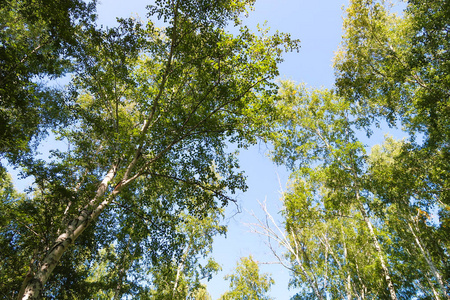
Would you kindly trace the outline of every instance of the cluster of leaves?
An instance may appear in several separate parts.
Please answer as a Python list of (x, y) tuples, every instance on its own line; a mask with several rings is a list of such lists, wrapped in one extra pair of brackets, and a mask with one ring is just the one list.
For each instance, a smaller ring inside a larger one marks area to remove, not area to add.
[(270, 300), (271, 298), (267, 296), (267, 293), (270, 289), (271, 285), (273, 285), (274, 281), (268, 273), (260, 274), (258, 263), (253, 260), (252, 256), (248, 257), (242, 257), (238, 263), (234, 274), (227, 275), (224, 279), (230, 280), (230, 290), (223, 294), (220, 299), (226, 300), (230, 299), (249, 300)]
[(66, 97), (58, 88), (48, 85), (45, 81), (60, 77), (70, 70), (72, 57), (76, 50), (76, 32), (92, 23), (94, 16), (95, 4), (77, 0), (66, 0), (57, 2), (22, 0), (7, 0), (0, 3), (0, 17), (1, 21), (0, 40), (0, 79), (2, 83), (0, 89), (0, 155), (15, 162), (32, 149), (30, 142), (33, 138), (38, 140), (46, 130), (66, 121), (65, 111)]

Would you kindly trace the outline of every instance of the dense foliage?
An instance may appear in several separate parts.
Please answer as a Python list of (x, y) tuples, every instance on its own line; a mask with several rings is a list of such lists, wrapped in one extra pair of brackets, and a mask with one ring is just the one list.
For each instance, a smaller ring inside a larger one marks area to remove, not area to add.
[(61, 77), (71, 69), (71, 61), (77, 51), (77, 33), (84, 28), (91, 25), (94, 17), (95, 3), (88, 4), (84, 1), (76, 0), (51, 1), (11, 0), (1, 1), (0, 8), (1, 29), (0, 34), (0, 106), (0, 153), (15, 162), (32, 149), (32, 140), (39, 140), (46, 129), (51, 128), (66, 121), (64, 109), (65, 105), (65, 99), (70, 95), (64, 95), (57, 87), (45, 83), (50, 79)]
[[(296, 86), (291, 82), (283, 82), (279, 93), (278, 112), (279, 117), (271, 126), (267, 136), (274, 144), (273, 158), (276, 162), (285, 164), (293, 169), (289, 190), (283, 197), (285, 207), (283, 211), (285, 236), (274, 230), (275, 222), (262, 227), (261, 233), (277, 240), (287, 251), (287, 261), (282, 261), (292, 272), (291, 286), (301, 289), (294, 299), (325, 299), (330, 298), (367, 299), (449, 299), (449, 213), (448, 106), (450, 102), (448, 61), (450, 20), (450, 5), (445, 1), (408, 1), (401, 14), (390, 13), (390, 3), (382, 1), (356, 0), (350, 2), (344, 22), (345, 35), (335, 61), (336, 77), (336, 90), (308, 90), (302, 85)], [(364, 133), (370, 137), (385, 120), (390, 126), (402, 125), (410, 139), (398, 140), (386, 136), (384, 144), (369, 148), (361, 142), (359, 137)]]
[[(118, 299), (126, 295), (136, 299), (177, 299), (189, 297), (201, 289), (200, 280), (211, 276), (219, 267), (213, 260), (208, 259), (214, 235), (224, 233), (225, 229), (219, 224), (223, 206), (233, 200), (229, 195), (246, 188), (243, 174), (239, 171), (235, 153), (225, 152), (229, 142), (243, 148), (255, 142), (262, 112), (270, 112), (276, 88), (273, 80), (278, 74), (277, 66), (284, 51), (295, 49), (298, 44), (287, 35), (278, 33), (270, 35), (264, 29), (256, 35), (240, 24), (239, 18), (253, 1), (157, 1), (148, 8), (149, 16), (163, 20), (167, 27), (157, 28), (150, 20), (146, 25), (134, 19), (121, 19), (117, 28), (99, 29), (89, 17), (91, 7), (81, 2), (69, 2), (55, 10), (56, 15), (46, 18), (52, 7), (31, 1), (43, 10), (29, 11), (26, 1), (8, 1), (2, 9), (4, 34), (8, 43), (2, 41), (2, 48), (7, 55), (3, 63), (12, 69), (22, 59), (23, 77), (11, 80), (17, 89), (4, 88), (1, 98), (5, 119), (20, 115), (25, 117), (24, 123), (14, 122), (18, 130), (28, 130), (16, 139), (11, 119), (3, 122), (11, 132), (2, 136), (2, 155), (23, 168), (24, 175), (34, 177), (32, 192), (26, 196), (13, 194), (7, 179), (3, 182), (2, 208), (8, 213), (2, 216), (1, 240), (6, 249), (1, 254), (2, 261), (12, 261), (2, 266), (1, 294), (6, 297), (75, 299), (97, 297)], [(50, 160), (41, 160), (28, 151), (29, 140), (50, 125), (55, 137), (70, 146), (53, 150)], [(51, 77), (60, 75), (69, 70), (72, 78), (67, 93), (63, 90), (41, 96), (35, 76)], [(35, 100), (22, 105), (20, 91), (24, 91)], [(236, 26), (238, 34), (234, 36), (225, 30), (226, 26)], [(53, 38), (40, 44), (47, 34)], [(28, 126), (25, 121), (37, 121)], [(17, 274), (12, 279), (6, 274)], [(29, 23), (29, 17), (37, 23)]]
[[(117, 27), (105, 28), (95, 25), (95, 4), (76, 0), (52, 1), (6, 0), (0, 6), (0, 156), (35, 181), (26, 194), (17, 193), (4, 167), (0, 166), (0, 297), (7, 299), (210, 299), (202, 280), (209, 279), (221, 268), (211, 257), (213, 238), (227, 232), (222, 222), (225, 207), (237, 191), (246, 191), (245, 176), (239, 169), (237, 153), (226, 150), (249, 147), (260, 137), (271, 144), (273, 160), (293, 170), (288, 188), (284, 194), (281, 225), (265, 210), (268, 219), (257, 224), (258, 232), (269, 237), (269, 245), (283, 265), (291, 271), (290, 287), (298, 292), (292, 299), (450, 299), (450, 142), (450, 59), (449, 54), (450, 4), (445, 0), (403, 1), (397, 8), (382, 0), (351, 0), (345, 14), (343, 42), (335, 58), (336, 83), (334, 89), (313, 89), (287, 81), (274, 84), (283, 52), (298, 49), (298, 42), (283, 34), (259, 28), (257, 35), (241, 24), (240, 18), (255, 1), (249, 0), (198, 1), (158, 0), (148, 7), (149, 22), (121, 18)], [(267, 299), (273, 281), (268, 274), (260, 274), (258, 264), (251, 258), (241, 258), (234, 274), (228, 275), (230, 289), (221, 299)], [(408, 138), (399, 141), (387, 135), (383, 144), (369, 147), (361, 142), (363, 135), (371, 136), (382, 125), (401, 126)], [(49, 131), (58, 144), (48, 159), (40, 159), (34, 150)], [(63, 88), (56, 86), (54, 79), (65, 77), (69, 83)], [(287, 250), (280, 256), (274, 241)], [(162, 28), (155, 27), (156, 18), (166, 26)], [(232, 26), (236, 35), (227, 31)]]

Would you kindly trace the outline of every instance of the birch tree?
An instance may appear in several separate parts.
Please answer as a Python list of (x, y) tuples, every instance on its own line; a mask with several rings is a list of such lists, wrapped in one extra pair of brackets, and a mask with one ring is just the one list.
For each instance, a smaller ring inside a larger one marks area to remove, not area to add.
[[(447, 246), (440, 242), (441, 223), (432, 224), (429, 217), (432, 213), (435, 196), (432, 183), (425, 174), (428, 168), (426, 160), (411, 160), (417, 153), (408, 151), (409, 143), (388, 139), (383, 146), (374, 147), (371, 154), (367, 155), (363, 146), (355, 135), (358, 119), (351, 115), (352, 103), (336, 96), (332, 91), (308, 90), (302, 85), (295, 87), (292, 82), (285, 82), (280, 93), (279, 112), (280, 127), (274, 126), (270, 137), (274, 144), (274, 160), (288, 164), (294, 169), (291, 186), (283, 198), (284, 229), (278, 233), (261, 223), (262, 233), (282, 242), (291, 257), (290, 264), (297, 287), (310, 289), (309, 295), (319, 298), (329, 296), (341, 298), (389, 298), (394, 299), (431, 296), (437, 299), (447, 296), (446, 285), (442, 279), (448, 259), (445, 254)], [(431, 260), (418, 237), (419, 232), (425, 237), (436, 237), (432, 247), (436, 256)]]
[[(386, 168), (384, 172), (374, 166), (375, 175), (372, 181), (380, 183), (376, 187), (380, 197), (395, 210), (404, 212), (405, 222), (420, 223), (425, 236), (434, 236), (437, 242), (430, 243), (430, 247), (437, 246), (435, 261), (448, 261), (448, 257), (440, 255), (448, 247), (448, 243), (440, 242), (447, 232), (449, 204), (448, 189), (448, 152), (448, 120), (449, 82), (448, 48), (449, 8), (447, 1), (411, 1), (402, 4), (402, 13), (394, 13), (388, 1), (351, 1), (344, 26), (345, 31), (342, 46), (336, 58), (336, 84), (338, 94), (356, 104), (355, 109), (360, 125), (368, 129), (374, 121), (387, 120), (391, 125), (400, 124), (409, 135), (409, 142), (397, 147), (395, 159), (384, 160), (380, 159), (378, 163)], [(448, 298), (448, 289), (439, 284), (441, 296)], [(393, 143), (387, 143), (384, 148), (392, 153)], [(408, 224), (402, 231), (413, 234)], [(433, 282), (440, 281), (435, 271)], [(430, 210), (434, 210), (434, 222), (430, 221), (432, 214)], [(411, 210), (411, 201), (416, 205)], [(432, 264), (428, 263), (429, 267), (433, 270)]]
[[(68, 100), (65, 112), (72, 123), (55, 131), (56, 137), (68, 144), (68, 149), (54, 150), (50, 162), (34, 159), (24, 160), (25, 174), (35, 177), (35, 195), (27, 199), (28, 211), (22, 220), (38, 242), (18, 249), (33, 262), (18, 294), (22, 299), (36, 299), (43, 295), (54, 297), (61, 293), (68, 297), (74, 297), (68, 286), (75, 284), (77, 280), (66, 280), (70, 272), (75, 277), (87, 271), (81, 262), (96, 262), (100, 250), (116, 241), (120, 250), (115, 253), (137, 259), (129, 262), (137, 271), (151, 267), (160, 258), (171, 257), (181, 250), (175, 228), (181, 212), (200, 218), (231, 201), (230, 195), (246, 188), (243, 174), (239, 170), (235, 154), (225, 152), (229, 142), (244, 147), (256, 142), (257, 129), (254, 125), (263, 122), (263, 113), (271, 111), (272, 96), (277, 91), (273, 80), (278, 74), (277, 66), (284, 51), (297, 49), (297, 42), (281, 32), (270, 35), (263, 28), (257, 35), (239, 24), (239, 18), (253, 1), (160, 1), (149, 7), (149, 16), (163, 20), (168, 26), (159, 29), (151, 22), (144, 24), (134, 20), (120, 20), (120, 27), (102, 30), (89, 26), (74, 36), (77, 41), (75, 65), (71, 91), (76, 97)], [(236, 37), (224, 29), (230, 23), (239, 29)], [(86, 273), (78, 279), (84, 282), (91, 276)], [(135, 290), (136, 295), (146, 290), (142, 285)], [(62, 266), (67, 267), (66, 271), (58, 273)]]

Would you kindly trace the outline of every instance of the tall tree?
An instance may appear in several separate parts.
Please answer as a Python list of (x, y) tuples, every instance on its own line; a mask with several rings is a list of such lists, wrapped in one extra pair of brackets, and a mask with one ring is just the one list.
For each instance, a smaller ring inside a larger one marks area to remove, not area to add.
[(338, 94), (357, 104), (355, 108), (361, 125), (367, 129), (372, 124), (370, 120), (387, 119), (392, 126), (398, 121), (409, 134), (411, 144), (408, 150), (414, 156), (421, 157), (434, 162), (426, 172), (430, 183), (436, 187), (434, 194), (438, 200), (442, 216), (448, 214), (449, 196), (448, 192), (449, 156), (448, 106), (450, 99), (449, 91), (450, 83), (449, 79), (450, 67), (448, 62), (449, 44), (448, 38), (450, 7), (448, 1), (407, 1), (405, 10), (400, 15), (391, 13), (387, 4), (383, 1), (374, 1), (351, 1), (344, 26), (345, 32), (342, 48), (336, 58), (336, 83)]
[(271, 36), (264, 30), (257, 36), (241, 26), (236, 37), (224, 30), (230, 20), (238, 27), (240, 14), (254, 1), (201, 1), (159, 0), (149, 7), (149, 15), (165, 20), (167, 27), (159, 30), (150, 22), (146, 25), (130, 20), (121, 20), (119, 27), (100, 31), (90, 26), (75, 34), (77, 45), (73, 85), (77, 96), (64, 111), (72, 123), (56, 131), (57, 138), (63, 139), (70, 145), (68, 151), (53, 151), (51, 162), (28, 158), (24, 163), (24, 173), (35, 177), (35, 195), (27, 199), (27, 208), (19, 212), (28, 217), (20, 219), (29, 231), (18, 240), (32, 236), (40, 242), (26, 244), (19, 252), (33, 262), (20, 292), (24, 299), (36, 299), (42, 296), (73, 298), (78, 285), (88, 281), (82, 295), (87, 298), (95, 286), (87, 265), (97, 263), (105, 253), (98, 250), (116, 243), (115, 249), (109, 253), (118, 257), (123, 264), (118, 268), (103, 267), (105, 271), (119, 274), (115, 287), (122, 290), (125, 269), (136, 276), (131, 292), (137, 297), (148, 292), (148, 288), (140, 284), (140, 276), (163, 260), (169, 261), (186, 253), (186, 237), (176, 229), (183, 215), (201, 219), (230, 201), (229, 194), (246, 188), (243, 173), (236, 171), (238, 164), (234, 153), (225, 153), (226, 145), (231, 142), (243, 147), (255, 142), (258, 128), (254, 125), (263, 121), (261, 114), (271, 110), (276, 87), (272, 80), (278, 75), (277, 66), (284, 51), (297, 48), (297, 42), (290, 39), (289, 35), (277, 33)]
[[(436, 237), (439, 241), (448, 234), (447, 224), (449, 211), (448, 176), (450, 167), (449, 163), (448, 130), (449, 80), (450, 66), (448, 62), (449, 44), (448, 35), (450, 23), (450, 4), (446, 1), (412, 1), (407, 1), (401, 14), (393, 14), (385, 1), (351, 1), (344, 26), (345, 32), (342, 50), (338, 55), (336, 61), (337, 78), (336, 83), (338, 93), (348, 100), (358, 104), (355, 108), (361, 125), (370, 126), (372, 120), (387, 118), (392, 126), (397, 120), (410, 135), (410, 143), (402, 145), (401, 155), (396, 156), (397, 162), (390, 164), (389, 172), (395, 170), (391, 181), (381, 180), (381, 176), (373, 179), (381, 184), (377, 188), (383, 201), (390, 203), (397, 202), (397, 209), (404, 209), (406, 203), (413, 201), (417, 203), (419, 209), (429, 215), (431, 206), (437, 211), (439, 221), (434, 227), (439, 233)], [(448, 271), (442, 275), (448, 279)], [(448, 260), (439, 255), (441, 261)], [(427, 236), (435, 236), (428, 231)], [(379, 174), (383, 173), (378, 169)]]
[[(297, 249), (292, 264), (302, 266), (301, 278), (300, 282), (306, 280), (316, 297), (326, 297), (328, 278), (328, 274), (320, 275), (320, 279), (312, 278), (319, 275), (321, 266), (328, 266), (328, 262), (335, 259), (331, 256), (323, 263), (324, 255), (330, 255), (325, 239), (316, 235), (307, 228), (315, 223), (320, 227), (331, 228), (329, 223), (338, 219), (335, 230), (339, 234), (343, 216), (359, 217), (366, 226), (356, 232), (363, 240), (370, 241), (371, 252), (379, 265), (384, 282), (384, 287), (376, 287), (381, 293), (386, 292), (393, 299), (398, 299), (386, 258), (386, 255), (368, 212), (368, 207), (371, 201), (365, 188), (364, 165), (365, 150), (357, 139), (352, 128), (353, 124), (349, 117), (349, 104), (334, 95), (333, 91), (309, 90), (302, 85), (295, 87), (292, 82), (284, 82), (280, 94), (280, 100), (278, 104), (280, 124), (274, 128), (269, 138), (274, 142), (274, 159), (279, 162), (284, 162), (296, 170), (299, 177), (296, 181), (297, 186), (293, 189), (294, 196), (286, 196), (286, 230), (292, 237), (293, 249)], [(323, 292), (318, 289), (320, 280)], [(337, 245), (344, 242), (341, 237)], [(345, 282), (347, 278), (342, 278), (340, 282)], [(325, 235), (332, 233), (323, 230)], [(308, 216), (315, 213), (316, 217)], [(309, 265), (309, 270), (303, 267)], [(311, 276), (305, 276), (308, 271)], [(359, 266), (364, 264), (358, 261)], [(320, 219), (325, 224), (321, 225)], [(308, 183), (302, 184), (303, 180)]]
[[(404, 268), (401, 273), (407, 274), (411, 272), (422, 274), (416, 280), (429, 282), (422, 285), (429, 287), (428, 293), (436, 299), (449, 298), (445, 282), (442, 278), (446, 275), (446, 266), (450, 258), (445, 254), (449, 244), (445, 242), (446, 230), (441, 222), (445, 222), (445, 218), (432, 217), (436, 212), (437, 197), (434, 184), (429, 179), (427, 172), (430, 168), (430, 161), (419, 153), (406, 151), (411, 148), (411, 144), (387, 138), (383, 145), (373, 147), (372, 152), (369, 158), (371, 188), (379, 197), (386, 209), (381, 212), (385, 214), (387, 228), (392, 238), (398, 245), (397, 247), (411, 254), (395, 253), (403, 263)], [(410, 270), (405, 266), (411, 266)]]
[[(308, 90), (303, 85), (296, 87), (290, 82), (285, 82), (280, 93), (278, 127), (274, 127), (270, 137), (274, 144), (274, 158), (279, 162), (284, 162), (294, 168), (292, 187), (284, 197), (284, 208), (286, 238), (281, 239), (283, 245), (288, 251), (295, 284), (300, 287), (307, 286), (315, 298), (326, 298), (326, 294), (343, 298), (341, 291), (346, 290), (346, 297), (378, 297), (396, 299), (408, 299), (412, 297), (447, 297), (447, 286), (443, 277), (448, 260), (446, 243), (441, 240), (442, 225), (438, 221), (434, 224), (422, 216), (433, 215), (435, 199), (434, 185), (425, 171), (428, 167), (425, 159), (417, 160), (416, 152), (411, 153), (405, 150), (414, 146), (406, 142), (398, 142), (388, 139), (382, 149), (376, 146), (369, 157), (365, 152), (365, 148), (358, 140), (354, 130), (358, 125), (359, 120), (351, 115), (353, 104), (329, 91)], [(428, 244), (425, 237), (434, 237), (438, 243)], [(267, 227), (262, 232), (270, 236), (274, 231)]]

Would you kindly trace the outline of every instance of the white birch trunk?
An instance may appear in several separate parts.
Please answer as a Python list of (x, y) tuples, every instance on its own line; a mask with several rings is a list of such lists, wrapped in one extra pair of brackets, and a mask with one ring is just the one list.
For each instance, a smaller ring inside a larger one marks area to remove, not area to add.
[(295, 250), (291, 248), (290, 250), (295, 256), (297, 262), (303, 274), (312, 288), (313, 288), (314, 293), (319, 300), (323, 300), (323, 298), (319, 290), (318, 284), (316, 279), (314, 275), (310, 276), (304, 266), (301, 258), (299, 255), (300, 249), (296, 238), (296, 234), (295, 236), (293, 231), (291, 234), (295, 245)]
[(105, 193), (110, 182), (114, 177), (118, 167), (114, 165), (107, 174), (101, 183), (97, 191), (96, 195), (80, 213), (80, 214), (67, 225), (64, 233), (57, 238), (54, 245), (48, 252), (41, 263), (39, 268), (32, 278), (28, 282), (25, 288), (22, 299), (39, 299), (41, 295), (44, 286), (52, 272), (69, 246), (76, 240), (92, 221), (96, 219), (119, 191), (114, 191), (111, 195), (100, 203), (97, 203)]
[[(347, 300), (352, 300), (352, 294), (351, 289), (352, 291), (351, 279), (350, 272), (347, 272), (346, 284), (346, 288)], [(345, 241), (343, 242), (344, 254), (345, 264), (348, 265), (348, 258), (347, 249)]]
[(183, 253), (182, 259), (178, 265), (177, 268), (177, 272), (172, 293), (172, 297), (175, 299), (177, 291), (179, 281), (182, 273), (184, 269), (186, 259), (190, 250), (190, 245), (188, 244), (184, 254)]
[[(388, 287), (390, 294), (392, 300), (396, 300), (398, 299), (396, 295), (395, 289), (391, 279), (390, 275), (386, 262), (384, 258), (382, 249), (379, 243), (376, 235), (374, 231), (373, 226), (362, 204), (360, 202), (359, 207), (360, 205), (360, 210), (363, 216), (363, 218), (367, 226), (377, 253), (378, 254), (378, 258), (381, 264), (383, 270), (384, 276), (388, 285)], [(359, 194), (357, 191), (357, 199), (359, 203)]]
[[(415, 239), (415, 241), (419, 248), (429, 267), (432, 273), (438, 282), (439, 285), (445, 298), (450, 300), (450, 298), (446, 291), (442, 278), (439, 273), (432, 260), (427, 249), (424, 246), (419, 237), (415, 232), (414, 228), (412, 227), (410, 223), (408, 223), (409, 228)], [(430, 281), (430, 285), (437, 300), (438, 299), (439, 299), (432, 283)], [(414, 225), (414, 220), (415, 219), (411, 218), (413, 223)]]

